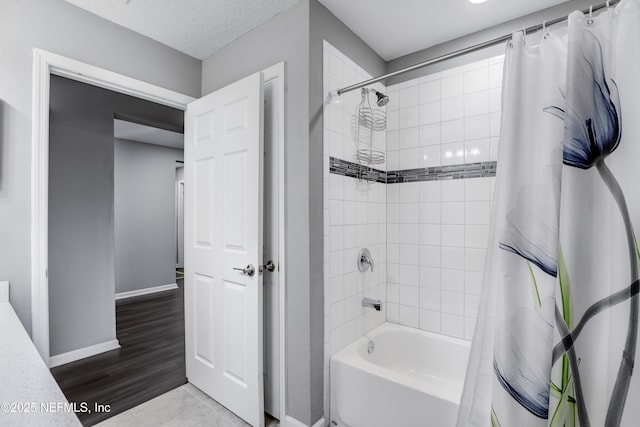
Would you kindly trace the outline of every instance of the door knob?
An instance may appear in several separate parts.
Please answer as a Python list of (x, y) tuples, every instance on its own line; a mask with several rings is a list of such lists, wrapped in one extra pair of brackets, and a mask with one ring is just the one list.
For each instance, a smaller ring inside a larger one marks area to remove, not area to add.
[(269, 260), (267, 263), (262, 266), (261, 267), (260, 271), (266, 270), (267, 271), (271, 272), (275, 271), (276, 266), (272, 260)]
[(247, 275), (250, 277), (252, 277), (255, 273), (255, 268), (250, 264), (246, 266), (248, 267), (242, 268), (233, 268), (233, 270), (241, 271), (242, 273)]

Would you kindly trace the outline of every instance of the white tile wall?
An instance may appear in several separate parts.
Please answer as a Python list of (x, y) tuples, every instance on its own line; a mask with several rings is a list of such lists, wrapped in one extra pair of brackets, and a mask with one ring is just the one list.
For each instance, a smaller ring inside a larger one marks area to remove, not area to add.
[[(488, 235), (494, 178), (471, 179), (387, 185), (387, 320), (467, 339), (471, 339), (477, 313)], [(451, 165), (496, 160), (499, 135), (503, 57), (496, 57), (389, 87), (389, 111), (398, 113), (397, 127), (388, 132), (388, 170)], [(416, 104), (419, 111), (418, 122), (414, 119)], [(414, 157), (417, 149), (418, 161)]]
[[(329, 357), (385, 320), (461, 338), (471, 339), (477, 314), (489, 227), (494, 178), (487, 178), (395, 184), (362, 183), (357, 180), (329, 173), (329, 156), (351, 161), (357, 146), (352, 137), (352, 116), (360, 100), (360, 92), (354, 91), (324, 106), (324, 171), (325, 325), (325, 413), (329, 415)], [(499, 138), (503, 57), (496, 57), (430, 75), (387, 88), (379, 84), (373, 87), (390, 95), (387, 111), (387, 132), (375, 133), (374, 148), (386, 152), (386, 162), (379, 169), (393, 170), (448, 165), (496, 160)], [(360, 67), (325, 41), (324, 48), (324, 93), (371, 77)], [(369, 247), (375, 261), (375, 272), (360, 273), (356, 266), (357, 252), (362, 247)], [(361, 307), (361, 299), (366, 296), (383, 300), (383, 312)]]
[(387, 185), (387, 295), (388, 306), (387, 320), (436, 332), (463, 338), (470, 339), (476, 316), (489, 229), (491, 194), (494, 178), (477, 178), (465, 180), (394, 184)]
[[(497, 147), (499, 136), (503, 55), (490, 59), (477, 62), (386, 88), (391, 99), (387, 107), (390, 119), (388, 138), (388, 170), (469, 163), (493, 160), (497, 160)], [(414, 157), (416, 153), (415, 148), (418, 148), (418, 162)], [(432, 148), (439, 145), (439, 149)]]
[[(361, 182), (356, 179), (329, 173), (329, 156), (352, 161), (357, 146), (352, 137), (352, 117), (361, 99), (360, 91), (354, 91), (340, 97), (337, 103), (325, 103), (324, 114), (324, 228), (325, 272), (324, 287), (325, 341), (324, 409), (327, 417), (330, 412), (329, 403), (329, 358), (348, 344), (386, 320), (387, 298), (386, 281), (387, 233), (386, 184)], [(324, 42), (324, 93), (370, 78), (369, 74), (331, 45)], [(361, 247), (366, 247), (370, 250), (375, 263), (375, 271), (363, 273), (357, 270), (357, 255)], [(407, 90), (404, 104), (415, 107), (414, 117), (403, 114), (402, 124), (418, 121), (417, 114), (418, 94)], [(382, 312), (362, 307), (361, 302), (364, 296), (382, 300)], [(374, 133), (374, 149), (386, 151), (387, 141), (387, 132)], [(405, 142), (418, 146), (419, 132), (406, 131)], [(396, 122), (393, 126), (398, 127), (399, 117), (396, 111), (395, 117), (389, 119)], [(386, 88), (379, 84), (372, 87), (386, 93)], [(386, 169), (385, 164), (375, 166), (380, 169)]]

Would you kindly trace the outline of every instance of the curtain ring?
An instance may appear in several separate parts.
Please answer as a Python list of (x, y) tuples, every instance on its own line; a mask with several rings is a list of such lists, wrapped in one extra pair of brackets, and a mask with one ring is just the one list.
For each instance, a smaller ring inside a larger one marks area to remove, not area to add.
[(609, 9), (610, 7), (610, 0), (607, 0), (606, 3), (606, 8)]
[(549, 35), (549, 33), (546, 28), (546, 21), (543, 21), (542, 25), (543, 35), (543, 39), (547, 39)]
[(589, 17), (586, 22), (587, 22), (588, 25), (592, 25), (594, 23), (593, 16), (593, 5), (591, 5), (589, 9)]
[(526, 45), (526, 38), (527, 34), (526, 32), (526, 28), (524, 28), (522, 29), (523, 37), (523, 45)]

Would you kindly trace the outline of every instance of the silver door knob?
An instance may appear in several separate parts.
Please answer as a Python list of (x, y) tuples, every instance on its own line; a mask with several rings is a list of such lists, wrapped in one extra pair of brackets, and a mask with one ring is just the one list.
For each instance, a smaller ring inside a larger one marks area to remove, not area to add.
[(271, 260), (270, 259), (267, 263), (260, 267), (264, 270), (271, 272), (275, 271), (275, 267), (276, 267), (273, 261)]
[(233, 270), (241, 271), (242, 273), (247, 275), (250, 277), (252, 277), (255, 273), (255, 268), (250, 264), (246, 266), (248, 267), (242, 268), (233, 268)]

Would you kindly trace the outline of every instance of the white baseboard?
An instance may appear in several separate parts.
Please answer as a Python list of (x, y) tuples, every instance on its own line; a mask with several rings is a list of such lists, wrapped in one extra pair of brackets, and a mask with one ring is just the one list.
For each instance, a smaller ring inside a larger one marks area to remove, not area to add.
[(171, 284), (161, 285), (153, 287), (146, 288), (130, 291), (115, 294), (115, 299), (118, 300), (138, 296), (150, 294), (165, 291), (175, 289), (179, 286), (175, 283)]
[(119, 340), (115, 339), (110, 341), (109, 341), (86, 347), (50, 357), (49, 362), (49, 367), (51, 368), (62, 365), (88, 357), (116, 349), (120, 348)]
[[(285, 418), (285, 423), (283, 427), (310, 427), (294, 418), (288, 415)], [(325, 420), (326, 419), (322, 418), (315, 423), (311, 427), (324, 427), (325, 425)]]

